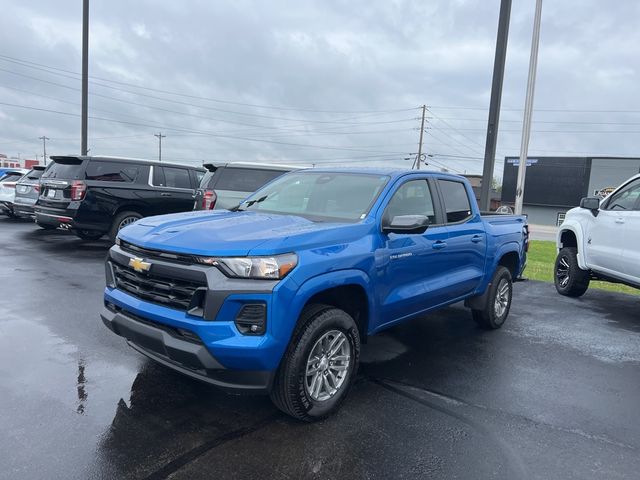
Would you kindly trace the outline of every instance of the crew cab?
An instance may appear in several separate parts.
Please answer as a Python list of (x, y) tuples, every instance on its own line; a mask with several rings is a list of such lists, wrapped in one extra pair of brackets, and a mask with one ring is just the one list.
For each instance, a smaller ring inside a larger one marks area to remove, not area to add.
[(482, 216), (479, 211), (470, 185), (465, 178), (445, 173), (356, 169), (310, 169), (291, 172), (275, 179), (229, 211), (202, 211), (146, 218), (124, 228), (108, 254), (102, 320), (109, 329), (123, 337), (135, 350), (175, 370), (234, 392), (269, 393), (280, 410), (308, 422), (323, 417), (338, 409), (357, 373), (361, 343), (377, 332), (453, 303), (465, 301), (475, 319), (483, 328), (498, 329), (508, 317), (512, 296), (512, 282), (524, 269), (528, 239), (526, 217), (511, 215)]
[(557, 236), (557, 245), (558, 253), (555, 263), (555, 285), (559, 294), (578, 298), (586, 292), (591, 280), (601, 280), (624, 284), (640, 289), (640, 175), (636, 175), (628, 180), (602, 200), (596, 197), (583, 198), (579, 207), (568, 211)]
[(113, 242), (120, 229), (146, 216), (180, 212), (192, 210), (197, 186), (204, 173), (204, 169), (186, 165), (118, 157), (88, 156), (50, 156), (51, 162), (41, 177), (39, 196), (34, 208), (35, 220), (42, 228), (58, 228), (70, 230), (83, 240), (97, 240), (107, 233)]

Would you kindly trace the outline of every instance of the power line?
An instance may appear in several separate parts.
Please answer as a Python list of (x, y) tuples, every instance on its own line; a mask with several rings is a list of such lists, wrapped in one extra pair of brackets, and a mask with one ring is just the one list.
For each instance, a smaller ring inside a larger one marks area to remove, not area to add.
[[(380, 153), (380, 151), (376, 151), (364, 150), (368, 147), (359, 148), (339, 147), (334, 146), (301, 144), (297, 143), (284, 142), (231, 135), (218, 134), (210, 132), (193, 130), (177, 127), (162, 125), (131, 122), (100, 117), (88, 116), (92, 119), (120, 124), (162, 129), (172, 131), (200, 134), (204, 136), (266, 143), (291, 146), (311, 148), (363, 152), (370, 153)], [(53, 113), (62, 115), (78, 117), (78, 114), (16, 104), (0, 102), (1, 105), (37, 111)], [(406, 154), (405, 152), (389, 151), (384, 153), (402, 155)]]
[[(367, 114), (390, 113), (403, 112), (415, 110), (417, 108), (405, 108), (381, 110), (324, 110), (300, 108), (255, 104), (231, 101), (188, 94), (172, 91), (140, 86), (135, 84), (108, 79), (103, 77), (89, 76), (89, 78), (116, 84), (123, 85), (140, 89), (150, 91), (200, 100), (205, 100), (219, 103), (257, 108), (314, 113), (356, 114)], [(12, 63), (31, 68), (42, 67), (36, 69), (45, 71), (50, 70), (67, 73), (73, 75), (81, 75), (76, 72), (25, 60), (0, 54), (0, 59)], [(47, 73), (56, 74), (53, 71)], [(66, 75), (69, 78), (74, 78)]]

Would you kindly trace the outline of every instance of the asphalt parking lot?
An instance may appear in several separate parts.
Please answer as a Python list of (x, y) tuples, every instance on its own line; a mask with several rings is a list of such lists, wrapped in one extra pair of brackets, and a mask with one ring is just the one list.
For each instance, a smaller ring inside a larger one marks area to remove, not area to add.
[(478, 329), (463, 306), (455, 306), (373, 337), (364, 348), (359, 379), (338, 415), (317, 424), (301, 424), (279, 413), (266, 397), (232, 397), (146, 360), (103, 326), (98, 315), (102, 302), (103, 260), (109, 245), (105, 242), (83, 243), (70, 233), (44, 231), (31, 224), (2, 218), (0, 222), (1, 266), (0, 375), (0, 478), (178, 478), (490, 478), (587, 479), (638, 478), (640, 463), (640, 322), (638, 297), (591, 290), (581, 300), (559, 297), (550, 283), (517, 282), (511, 316), (502, 330), (487, 333)]

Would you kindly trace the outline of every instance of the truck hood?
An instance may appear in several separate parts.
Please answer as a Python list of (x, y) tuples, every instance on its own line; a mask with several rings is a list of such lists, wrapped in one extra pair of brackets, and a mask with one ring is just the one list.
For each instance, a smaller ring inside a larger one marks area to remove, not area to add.
[(123, 240), (144, 248), (179, 253), (208, 256), (226, 256), (269, 255), (296, 251), (304, 248), (350, 242), (362, 237), (372, 226), (366, 223), (335, 223), (313, 222), (300, 216), (245, 212), (215, 211), (195, 211), (183, 213), (144, 218), (120, 231), (119, 237)]

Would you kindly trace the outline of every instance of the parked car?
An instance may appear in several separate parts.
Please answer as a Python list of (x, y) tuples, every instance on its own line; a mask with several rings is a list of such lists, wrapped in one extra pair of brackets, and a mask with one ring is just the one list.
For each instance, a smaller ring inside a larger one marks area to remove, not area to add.
[(7, 169), (0, 178), (0, 212), (10, 217), (15, 217), (13, 207), (15, 192), (16, 183), (29, 171), (26, 169)]
[(379, 170), (306, 170), (288, 173), (259, 190), (231, 211), (197, 212), (144, 219), (122, 230), (108, 257), (103, 323), (139, 352), (175, 370), (231, 391), (269, 392), (276, 406), (293, 417), (309, 421), (323, 417), (338, 409), (357, 373), (361, 341), (386, 328), (465, 299), (474, 320), (487, 329), (499, 329), (508, 317), (512, 296), (512, 280), (522, 272), (527, 247), (526, 216), (480, 215), (470, 183), (462, 177), (444, 173)]
[(44, 172), (46, 167), (39, 165), (34, 167), (29, 172), (18, 181), (15, 188), (15, 196), (13, 206), (13, 212), (16, 217), (35, 219), (34, 207), (39, 195), (40, 185), (40, 179)]
[(557, 240), (558, 253), (555, 264), (555, 285), (559, 294), (578, 298), (586, 292), (591, 280), (601, 280), (624, 284), (640, 289), (640, 175), (636, 175), (624, 183), (601, 201), (597, 197), (581, 199), (580, 207), (569, 210), (558, 233)]
[(255, 163), (230, 163), (219, 165), (207, 164), (203, 165), (207, 170), (196, 193), (195, 210), (229, 209), (237, 205), (248, 196), (269, 182), (283, 174), (298, 168), (293, 166)]
[(79, 237), (86, 240), (95, 240), (106, 234), (113, 240), (121, 228), (146, 216), (188, 211), (193, 209), (195, 190), (204, 174), (204, 169), (185, 165), (114, 157), (60, 156), (51, 156), (52, 162), (42, 176), (40, 194), (35, 207), (36, 222), (40, 225), (72, 230)]

